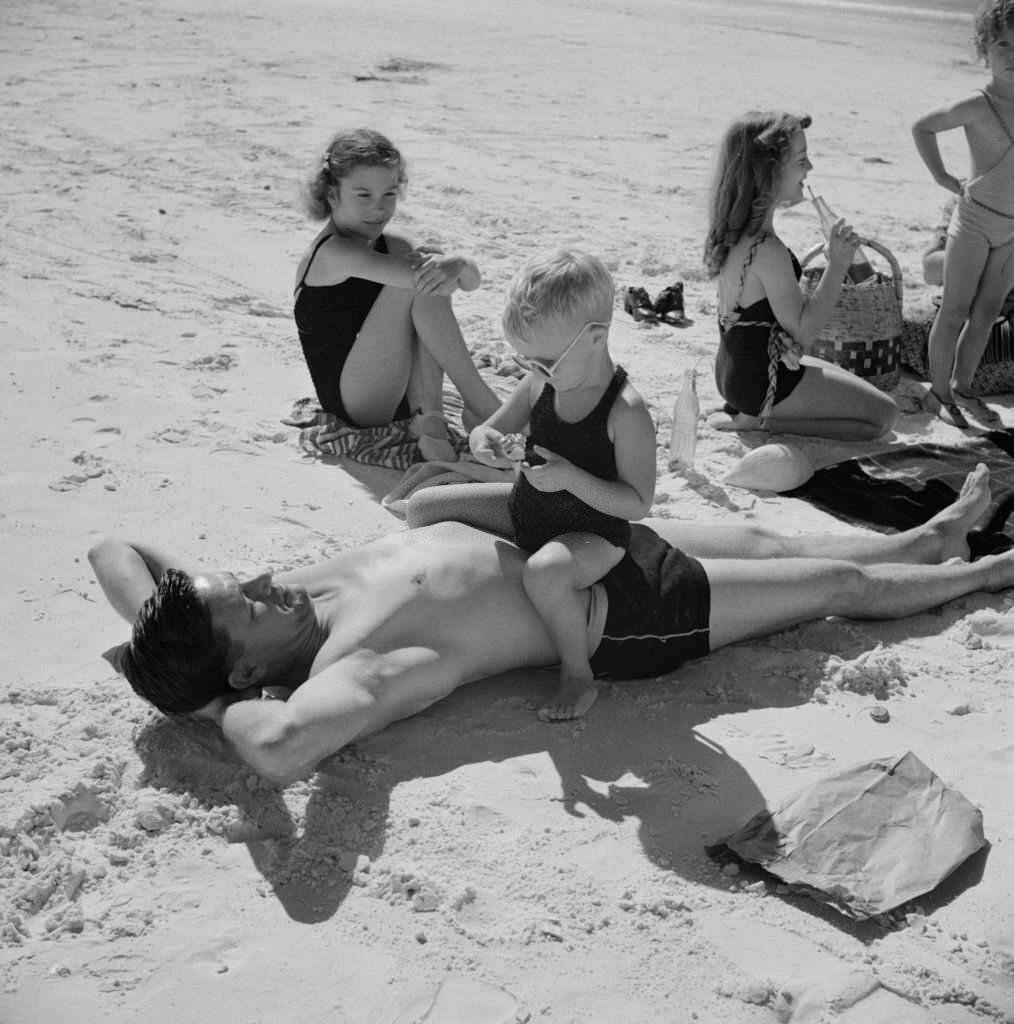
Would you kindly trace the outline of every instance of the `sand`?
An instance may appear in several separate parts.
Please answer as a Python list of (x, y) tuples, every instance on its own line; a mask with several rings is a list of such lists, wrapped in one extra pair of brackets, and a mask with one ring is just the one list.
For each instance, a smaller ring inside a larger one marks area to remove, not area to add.
[[(312, 233), (293, 204), (297, 177), (333, 127), (365, 123), (389, 132), (409, 158), (411, 182), (398, 222), (415, 237), (473, 253), (486, 275), (483, 288), (455, 302), (475, 355), (502, 352), (498, 324), (504, 284), (530, 252), (568, 243), (601, 254), (622, 286), (687, 282), (688, 328), (636, 325), (618, 307), (612, 345), (650, 404), (664, 443), (682, 370), (699, 367), (702, 405), (713, 408), (714, 292), (699, 268), (705, 192), (716, 137), (729, 117), (755, 104), (810, 112), (811, 186), (900, 261), (909, 309), (929, 304), (918, 261), (945, 198), (919, 163), (907, 127), (917, 114), (986, 82), (968, 47), (968, 19), (949, 3), (921, 12), (863, 5), (523, 0), (507, 5), (381, 0), (373, 4), (8, 1), (1, 12), (4, 95), (0, 325), (4, 355), (0, 549), (6, 569), (0, 689), (0, 1021), (21, 1024), (61, 1021), (376, 1022), (626, 1022), (899, 1021), (956, 1024), (1013, 1019), (1012, 596), (974, 595), (935, 612), (892, 623), (825, 621), (720, 652), (664, 681), (607, 687), (585, 722), (549, 727), (533, 715), (553, 676), (527, 672), (469, 686), (439, 706), (342, 753), (311, 778), (279, 792), (228, 758), (207, 735), (164, 722), (139, 702), (100, 656), (125, 635), (91, 576), (84, 552), (102, 534), (152, 538), (209, 564), (241, 571), (299, 565), (402, 526), (378, 504), (398, 475), (307, 458), (281, 417), (310, 389), (289, 312), (293, 265)], [(990, 846), (933, 893), (880, 922), (857, 923), (749, 873), (726, 875), (703, 851), (765, 804), (844, 765), (910, 750), (982, 810)], [(756, 441), (702, 428), (695, 471), (670, 474), (660, 447), (657, 514), (711, 522), (745, 518), (792, 531), (853, 529), (799, 501), (725, 486), (719, 480)], [(897, 389), (905, 413), (893, 443), (960, 442), (961, 434), (917, 411), (915, 382)], [(781, 233), (801, 253), (818, 239), (814, 213), (801, 207), (781, 216)], [(869, 446), (804, 443), (820, 466), (869, 450)], [(963, 166), (961, 139), (947, 140), (948, 159)], [(892, 717), (879, 725), (867, 713), (879, 699)]]

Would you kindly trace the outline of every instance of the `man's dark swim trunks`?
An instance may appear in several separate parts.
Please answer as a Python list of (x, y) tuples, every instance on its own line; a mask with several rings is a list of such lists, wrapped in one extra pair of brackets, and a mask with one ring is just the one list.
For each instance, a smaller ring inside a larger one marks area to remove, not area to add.
[(621, 561), (602, 581), (608, 599), (608, 609), (601, 641), (590, 660), (596, 676), (626, 679), (654, 677), (674, 670), (688, 660), (704, 656), (709, 652), (710, 584), (701, 563), (671, 546), (646, 526), (634, 523), (629, 548)]

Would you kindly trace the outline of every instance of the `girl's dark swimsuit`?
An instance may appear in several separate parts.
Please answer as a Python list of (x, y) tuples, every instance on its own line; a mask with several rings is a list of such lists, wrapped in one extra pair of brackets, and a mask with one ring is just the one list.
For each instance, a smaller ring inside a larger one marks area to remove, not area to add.
[[(326, 235), (317, 242), (295, 292), (294, 314), (303, 353), (319, 401), (325, 412), (333, 413), (352, 426), (358, 426), (349, 415), (341, 399), (340, 383), (344, 366), (365, 320), (384, 285), (353, 276), (335, 285), (313, 286), (304, 282), (319, 248), (334, 235)], [(403, 419), (410, 415), (408, 400), (403, 397), (392, 419)], [(376, 252), (388, 253), (386, 240), (382, 234), (375, 245)]]
[[(613, 378), (598, 404), (583, 420), (573, 423), (561, 420), (555, 410), (555, 389), (547, 381), (532, 409), (530, 417), (530, 433), (526, 446), (525, 460), (534, 466), (543, 461), (534, 451), (535, 444), (548, 449), (600, 479), (611, 481), (617, 480), (615, 452), (606, 430), (609, 413), (627, 378), (625, 370), (618, 365)], [(524, 551), (533, 552), (563, 533), (582, 532), (599, 535), (619, 547), (626, 547), (630, 536), (630, 522), (594, 509), (568, 491), (540, 492), (522, 474), (517, 479), (510, 495), (509, 506), (516, 542)]]
[[(740, 411), (752, 416), (760, 416), (767, 392), (769, 359), (768, 339), (775, 317), (766, 296), (742, 310), (737, 304), (734, 312), (738, 313), (738, 323), (720, 332), (720, 340), (715, 367), (717, 389), (727, 403), (727, 411), (732, 415)], [(782, 401), (792, 393), (805, 373), (805, 366), (792, 371), (783, 363), (778, 364), (774, 404)], [(794, 254), (790, 254), (797, 281), (801, 274), (801, 267)]]

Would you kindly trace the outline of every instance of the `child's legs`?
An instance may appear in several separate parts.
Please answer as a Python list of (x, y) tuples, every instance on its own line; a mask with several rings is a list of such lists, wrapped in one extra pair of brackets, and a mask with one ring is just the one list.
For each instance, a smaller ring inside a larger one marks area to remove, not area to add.
[(988, 343), (992, 327), (1000, 313), (1007, 295), (1014, 285), (1014, 240), (990, 251), (971, 306), (966, 324), (958, 337), (953, 369), (953, 387), (963, 392), (969, 391), (973, 377)]
[(578, 595), (600, 579), (622, 559), (624, 551), (599, 536), (585, 533), (568, 533), (555, 538), (529, 557), (524, 570), (523, 579), (526, 592), (541, 617), (557, 647), (561, 665), (561, 676), (591, 678), (585, 619), (585, 605)]
[(980, 233), (960, 229), (957, 233), (949, 236), (945, 252), (944, 284), (940, 308), (930, 330), (928, 342), (928, 369), (931, 387), (940, 399), (949, 400), (958, 338), (971, 310), (990, 251), (986, 237)]
[(435, 412), (443, 416), (443, 370), (426, 348), (416, 340), (412, 350), (413, 359), (406, 394), (410, 408), (425, 413)]
[(442, 370), (450, 377), (461, 396), (466, 408), (483, 420), (492, 414), (500, 405), (499, 399), (482, 379), (469, 353), (451, 304), (450, 298), (446, 296), (413, 295), (412, 321), (422, 344)]
[(899, 412), (893, 400), (866, 381), (828, 362), (812, 357), (805, 357), (806, 372), (792, 393), (774, 406), (766, 424), (770, 430), (847, 440), (874, 440), (892, 429)]
[(406, 289), (384, 287), (378, 296), (364, 321), (343, 368), (339, 385), (343, 405), (355, 422), (364, 426), (389, 424), (406, 392), (413, 362), (414, 331), (411, 318), (413, 293)]
[(459, 522), (508, 538), (514, 536), (508, 505), (512, 484), (496, 482), (440, 485), (422, 489), (413, 494), (408, 501), (406, 516), (408, 528), (417, 528), (445, 521)]

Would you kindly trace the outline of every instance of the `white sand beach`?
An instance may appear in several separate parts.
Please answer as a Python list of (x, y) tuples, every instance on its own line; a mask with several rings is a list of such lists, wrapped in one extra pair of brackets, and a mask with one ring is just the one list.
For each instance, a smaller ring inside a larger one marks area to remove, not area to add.
[[(659, 431), (658, 515), (705, 522), (756, 521), (790, 532), (855, 530), (800, 500), (723, 485), (722, 478), (761, 437), (701, 429), (694, 470), (670, 473), (664, 452), (681, 373), (696, 366), (703, 409), (720, 406), (711, 371), (717, 340), (714, 287), (700, 265), (713, 148), (728, 119), (755, 105), (810, 113), (811, 188), (894, 254), (904, 275), (906, 309), (931, 307), (919, 264), (945, 198), (916, 155), (909, 127), (918, 114), (986, 83), (970, 42), (970, 4), (889, 5), (653, 0), (377, 3), (7, 0), (0, 13), (5, 110), (2, 161), (0, 550), (8, 576), (0, 609), (0, 1020), (6, 1024), (209, 1021), (225, 1024), (643, 1024), (801, 1022), (968, 1024), (1014, 1020), (1014, 674), (1014, 594), (978, 594), (893, 623), (828, 620), (722, 650), (662, 680), (606, 686), (585, 721), (550, 726), (533, 712), (554, 681), (552, 672), (520, 672), (477, 684), (329, 760), (309, 779), (279, 791), (202, 737), (149, 711), (101, 656), (127, 636), (93, 578), (84, 553), (103, 534), (152, 539), (212, 566), (243, 572), (296, 566), (404, 526), (378, 503), (399, 474), (309, 457), (282, 418), (311, 388), (290, 312), (295, 261), (314, 233), (295, 206), (298, 177), (335, 128), (364, 124), (385, 131), (408, 157), (409, 187), (397, 220), (413, 237), (474, 255), (485, 283), (454, 303), (475, 355), (505, 352), (499, 325), (505, 284), (529, 254), (567, 244), (601, 255), (619, 284), (611, 346), (649, 403)], [(839, 768), (910, 750), (982, 811), (988, 846), (934, 892), (880, 921), (858, 922), (748, 872), (726, 875), (704, 848), (786, 794)], [(657, 292), (677, 278), (685, 281), (689, 327), (636, 324), (620, 308), (628, 284)], [(961, 444), (966, 435), (918, 410), (919, 383), (906, 377), (895, 392), (904, 414), (889, 445)], [(816, 214), (804, 205), (781, 214), (780, 232), (799, 254), (820, 240)], [(818, 467), (884, 447), (794, 440)], [(964, 165), (963, 140), (944, 137), (946, 159)], [(1014, 428), (1014, 399), (991, 401)], [(887, 724), (870, 719), (873, 703), (889, 708)]]

